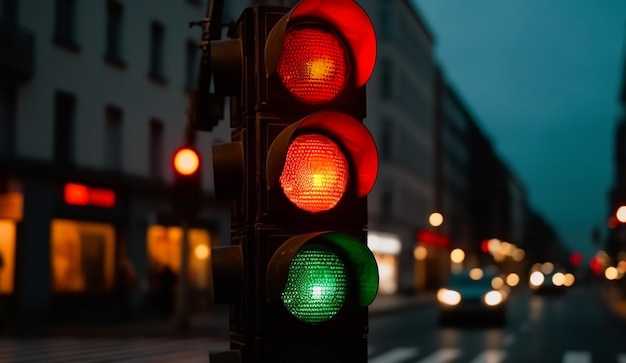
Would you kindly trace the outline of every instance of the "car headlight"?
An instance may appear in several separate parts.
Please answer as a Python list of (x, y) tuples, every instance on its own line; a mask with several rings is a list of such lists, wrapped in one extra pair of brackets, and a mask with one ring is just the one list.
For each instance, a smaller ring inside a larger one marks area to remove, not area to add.
[(535, 287), (539, 286), (544, 283), (545, 278), (542, 272), (538, 271), (534, 271), (530, 276), (529, 281), (531, 285), (531, 286)]
[(443, 288), (438, 291), (437, 296), (438, 299), (441, 303), (453, 306), (459, 304), (461, 300), (461, 296), (459, 292)]
[(488, 306), (495, 306), (501, 303), (504, 299), (502, 293), (498, 291), (492, 290), (490, 291), (484, 295), (483, 300)]

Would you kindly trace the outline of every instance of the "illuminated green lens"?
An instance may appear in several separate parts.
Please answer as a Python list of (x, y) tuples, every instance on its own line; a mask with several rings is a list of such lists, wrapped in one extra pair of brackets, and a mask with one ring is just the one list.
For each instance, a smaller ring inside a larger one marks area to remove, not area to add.
[(324, 245), (312, 243), (304, 246), (294, 257), (291, 262), (287, 282), (282, 297), (285, 307), (299, 320), (310, 323), (322, 322), (330, 319), (340, 310), (345, 301), (347, 289), (347, 279), (345, 265), (339, 257)]

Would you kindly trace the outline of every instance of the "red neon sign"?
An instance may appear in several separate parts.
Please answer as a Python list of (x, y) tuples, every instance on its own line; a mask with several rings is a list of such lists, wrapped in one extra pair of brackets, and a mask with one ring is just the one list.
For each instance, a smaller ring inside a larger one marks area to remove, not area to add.
[(437, 233), (432, 231), (426, 230), (419, 230), (417, 234), (417, 243), (424, 244), (428, 244), (443, 248), (447, 248), (450, 244), (450, 240), (449, 236)]
[(74, 183), (67, 183), (64, 188), (64, 199), (66, 203), (73, 205), (88, 206), (86, 205), (101, 207), (110, 208), (115, 206), (116, 198), (115, 192), (111, 190), (105, 189), (92, 188), (85, 185)]

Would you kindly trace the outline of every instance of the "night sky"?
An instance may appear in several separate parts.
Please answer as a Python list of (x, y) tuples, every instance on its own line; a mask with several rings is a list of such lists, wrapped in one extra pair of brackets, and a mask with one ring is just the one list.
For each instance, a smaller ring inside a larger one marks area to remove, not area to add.
[(522, 182), (532, 206), (552, 224), (565, 244), (590, 256), (597, 248), (591, 244), (591, 228), (599, 226), (605, 236), (608, 213), (608, 194), (613, 178), (614, 129), (621, 112), (618, 101), (623, 60), (626, 48), (626, 0), (522, 0), (512, 1), (490, 0), (414, 0), (435, 38), (435, 52), (447, 78), (459, 93), (483, 130), (492, 141), (496, 151)]

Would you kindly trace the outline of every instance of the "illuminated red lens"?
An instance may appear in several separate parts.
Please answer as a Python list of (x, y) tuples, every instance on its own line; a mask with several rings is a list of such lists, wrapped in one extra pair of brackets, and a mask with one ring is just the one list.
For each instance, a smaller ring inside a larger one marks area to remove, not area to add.
[(336, 143), (324, 136), (317, 134), (309, 134), (296, 137), (291, 143), (288, 149), (285, 163), (282, 174), (279, 180), (282, 188), (288, 199), (298, 207), (309, 212), (320, 212), (329, 210), (337, 204), (346, 190), (349, 176), (348, 163), (342, 151)]
[(284, 39), (284, 43), (277, 70), (280, 78), (287, 90), (297, 98), (308, 103), (320, 103), (332, 100), (342, 91), (347, 79), (347, 61), (344, 47), (337, 37), (328, 29), (321, 27), (297, 27), (288, 31)]

